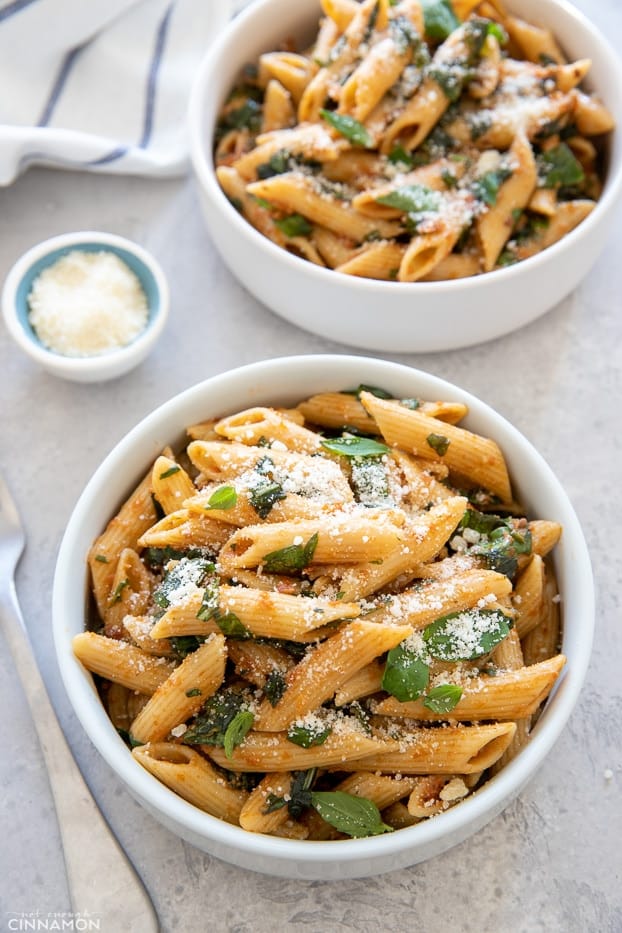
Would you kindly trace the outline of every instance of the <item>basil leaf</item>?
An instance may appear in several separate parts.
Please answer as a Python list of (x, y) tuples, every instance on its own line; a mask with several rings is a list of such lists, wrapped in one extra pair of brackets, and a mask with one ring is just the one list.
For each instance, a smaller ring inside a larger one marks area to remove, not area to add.
[(437, 452), (441, 457), (445, 455), (450, 444), (450, 440), (446, 436), (434, 433), (429, 434), (426, 439), (429, 446)]
[(175, 465), (160, 474), (159, 479), (165, 479), (179, 472), (181, 468), (177, 465)]
[(314, 533), (304, 545), (293, 544), (266, 554), (263, 560), (264, 569), (268, 572), (287, 574), (303, 570), (312, 560), (318, 541), (318, 534)]
[(475, 180), (472, 186), (472, 192), (476, 198), (489, 206), (495, 206), (498, 193), (502, 184), (506, 180), (513, 174), (509, 168), (501, 167), (500, 168), (486, 172)]
[(187, 691), (186, 692), (186, 697), (191, 698), (198, 696), (200, 696), (202, 692), (199, 688), (193, 688)]
[(377, 458), (367, 457), (369, 458), (353, 458), (351, 465), (351, 484), (355, 493), (356, 500), (363, 505), (369, 507), (385, 507), (393, 504), (393, 500), (389, 498), (389, 489), (387, 473), (384, 463)]
[(276, 811), (286, 806), (287, 802), (283, 797), (270, 793), (266, 799), (266, 806), (262, 812), (267, 815), (268, 814)]
[(321, 109), (320, 114), (324, 120), (328, 123), (342, 135), (352, 143), (366, 148), (370, 148), (374, 145), (374, 140), (364, 125), (354, 118), (344, 114), (339, 114), (325, 109)]
[(405, 213), (414, 214), (420, 214), (438, 211), (442, 202), (442, 196), (437, 192), (424, 185), (415, 184), (399, 187), (385, 195), (376, 198), (377, 203), (383, 204), (397, 209)]
[(393, 164), (401, 164), (405, 166), (409, 169), (413, 167), (414, 163), (413, 157), (402, 146), (398, 144), (391, 151), (388, 156), (388, 160)]
[(234, 486), (226, 485), (215, 490), (209, 498), (207, 506), (203, 506), (207, 510), (229, 510), (235, 507), (238, 497)]
[(227, 729), (236, 716), (243, 710), (245, 703), (243, 695), (227, 689), (208, 698), (201, 711), (183, 735), (182, 742), (189, 745), (200, 744), (215, 746), (223, 746)]
[(263, 180), (287, 172), (290, 167), (289, 163), (290, 155), (286, 150), (280, 150), (271, 156), (267, 163), (260, 164), (257, 168), (257, 178)]
[(404, 407), (411, 410), (415, 410), (419, 408), (421, 403), (419, 399), (415, 398), (404, 398), (400, 400), (400, 404)]
[(421, 41), (420, 37), (416, 29), (408, 18), (402, 15), (398, 15), (389, 22), (389, 33), (399, 53), (403, 56), (411, 47), (415, 50), (419, 48)]
[(189, 635), (187, 636), (170, 636), (168, 640), (176, 656), (181, 659), (185, 658), (191, 653), (195, 651), (204, 643), (204, 639), (197, 636)]
[(367, 392), (378, 398), (387, 400), (393, 397), (391, 394), (382, 388), (364, 384), (360, 384), (356, 389), (350, 390), (344, 390), (341, 394), (353, 395), (360, 399), (361, 392)]
[(537, 156), (538, 176), (545, 188), (552, 188), (560, 186), (570, 186), (578, 184), (584, 180), (584, 173), (582, 167), (567, 144), (563, 142), (557, 146)]
[(287, 237), (291, 238), (299, 236), (307, 236), (312, 233), (313, 228), (306, 218), (297, 213), (295, 213), (279, 219), (275, 219), (275, 224)]
[(432, 66), (427, 69), (427, 75), (438, 84), (447, 99), (452, 103), (458, 102), (467, 78), (467, 71), (458, 63), (446, 63), (442, 62)]
[(186, 550), (178, 549), (167, 546), (162, 548), (151, 547), (146, 549), (144, 553), (145, 560), (153, 567), (158, 566), (162, 566), (172, 560), (180, 560), (184, 558), (192, 559), (203, 558), (204, 554), (201, 549), (195, 548), (190, 548)]
[(311, 804), (323, 819), (338, 830), (356, 838), (371, 836), (393, 831), (391, 827), (382, 822), (380, 813), (376, 805), (370, 800), (340, 791), (330, 792), (311, 792)]
[(224, 736), (223, 744), (226, 757), (231, 759), (235, 748), (240, 745), (251, 728), (254, 722), (254, 716), (252, 712), (245, 710), (237, 713), (227, 726)]
[(430, 654), (435, 658), (446, 661), (474, 660), (488, 653), (509, 634), (511, 622), (499, 609), (475, 609), (454, 612), (439, 618), (425, 628), (423, 632), (423, 639)]
[(158, 587), (154, 590), (153, 597), (154, 602), (162, 609), (167, 609), (175, 597), (176, 591), (183, 592), (189, 583), (198, 587), (204, 585), (207, 580), (214, 570), (214, 564), (208, 560), (183, 557), (171, 569), (167, 571)]
[(441, 41), (445, 39), (456, 29), (460, 26), (460, 22), (455, 13), (450, 0), (423, 0), (423, 7), (425, 31), (426, 35), (432, 39)]
[(306, 749), (324, 744), (328, 737), (331, 733), (332, 729), (328, 727), (318, 732), (317, 730), (301, 726), (291, 725), (287, 734), (287, 739), (294, 744)]
[(333, 453), (350, 458), (369, 457), (378, 457), (389, 452), (388, 446), (373, 439), (358, 436), (360, 437), (345, 437), (330, 439), (322, 439), (321, 446), (325, 449)]
[(311, 788), (315, 780), (317, 773), (317, 768), (314, 767), (306, 771), (294, 772), (289, 794), (288, 809), (290, 814), (294, 819), (298, 819), (306, 808), (311, 807)]
[(265, 696), (273, 707), (278, 703), (284, 694), (287, 686), (284, 675), (280, 671), (274, 670), (269, 673), (263, 688)]
[(218, 133), (222, 134), (232, 129), (248, 129), (252, 132), (258, 132), (261, 125), (261, 115), (262, 109), (259, 103), (249, 98), (242, 106), (228, 111), (221, 119), (218, 124)]
[(286, 494), (280, 484), (275, 481), (266, 480), (266, 482), (258, 485), (249, 492), (249, 500), (252, 506), (258, 514), (260, 518), (265, 519), (272, 509), (276, 502), (286, 498)]
[(442, 684), (430, 690), (423, 701), (423, 705), (427, 708), (436, 713), (444, 713), (449, 712), (458, 704), (463, 692), (460, 686), (453, 684)]
[(382, 680), (382, 689), (385, 690), (401, 702), (416, 700), (424, 691), (429, 681), (429, 667), (422, 655), (410, 648), (403, 642), (389, 651)]
[(233, 612), (221, 613), (218, 609), (212, 613), (212, 617), (217, 624), (224, 635), (231, 638), (246, 639), (252, 637), (250, 632)]

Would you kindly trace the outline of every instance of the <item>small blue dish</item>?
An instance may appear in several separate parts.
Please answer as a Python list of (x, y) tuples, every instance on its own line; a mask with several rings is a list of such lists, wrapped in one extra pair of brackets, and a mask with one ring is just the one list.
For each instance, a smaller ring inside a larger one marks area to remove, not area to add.
[[(89, 231), (59, 235), (29, 249), (14, 265), (7, 276), (2, 293), (2, 309), (7, 329), (20, 348), (48, 371), (62, 378), (83, 382), (105, 381), (122, 375), (143, 361), (155, 344), (165, 325), (169, 309), (169, 288), (162, 269), (151, 254), (130, 240), (111, 234)], [(99, 355), (75, 357), (62, 355), (44, 346), (31, 324), (28, 299), (33, 283), (42, 271), (69, 253), (77, 250), (87, 252), (109, 252), (119, 257), (137, 276), (147, 299), (148, 317), (144, 330), (129, 344)]]

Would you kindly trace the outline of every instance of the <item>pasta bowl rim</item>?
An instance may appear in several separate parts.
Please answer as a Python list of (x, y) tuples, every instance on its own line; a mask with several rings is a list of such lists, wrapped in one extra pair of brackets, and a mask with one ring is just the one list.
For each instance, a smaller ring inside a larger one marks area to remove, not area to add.
[[(207, 203), (203, 209), (209, 229), (211, 221), (207, 217), (215, 209), (220, 222), (231, 226), (253, 252), (256, 263), (269, 262), (276, 276), (280, 268), (290, 276), (309, 276), (316, 289), (324, 289), (325, 297), (337, 313), (337, 302), (331, 293), (342, 299), (349, 293), (352, 301), (371, 295), (386, 299), (383, 311), (386, 329), (398, 326), (391, 316), (399, 320), (405, 309), (396, 305), (400, 298), (413, 302), (408, 308), (408, 315), (415, 317), (417, 326), (430, 332), (406, 347), (403, 335), (398, 339), (387, 336), (384, 344), (365, 335), (366, 322), (362, 316), (348, 339), (343, 339), (342, 330), (332, 333), (334, 325), (321, 314), (322, 326), (302, 314), (269, 305), (275, 312), (314, 333), (369, 350), (433, 352), (437, 350), (455, 349), (492, 339), (518, 329), (543, 314), (572, 289), (561, 290), (554, 300), (538, 311), (525, 309), (519, 322), (507, 325), (502, 321), (480, 325), (481, 334), (474, 338), (454, 338), (435, 332), (437, 327), (426, 312), (426, 300), (454, 303), (459, 312), (454, 315), (457, 324), (460, 316), (459, 298), (480, 299), (482, 304), (499, 299), (499, 289), (535, 288), (535, 277), (545, 274), (548, 266), (566, 258), (572, 263), (571, 250), (585, 242), (612, 216), (614, 206), (622, 194), (622, 139), (614, 152), (613, 140), (622, 136), (622, 61), (598, 28), (580, 11), (565, 0), (538, 0), (545, 21), (560, 11), (572, 21), (577, 35), (586, 32), (601, 49), (619, 109), (619, 125), (612, 131), (607, 170), (603, 191), (593, 210), (581, 223), (555, 243), (529, 258), (503, 268), (460, 279), (410, 283), (359, 277), (319, 266), (279, 247), (245, 220), (227, 198), (216, 178), (211, 151), (214, 123), (206, 127), (203, 112), (213, 94), (213, 82), (225, 61), (235, 57), (237, 40), (270, 15), (278, 19), (271, 11), (287, 0), (258, 0), (234, 18), (206, 52), (193, 85), (188, 112), (191, 157), (194, 172)], [(232, 269), (253, 292), (255, 275), (250, 269), (244, 277)], [(508, 6), (520, 14), (522, 5), (532, 0), (516, 0)], [(212, 238), (224, 257), (223, 245), (219, 237)], [(470, 315), (478, 315), (478, 309), (470, 306)], [(451, 311), (444, 304), (441, 309), (451, 317)], [(525, 295), (526, 306), (533, 294)], [(318, 0), (304, 0), (310, 5)]]
[[(2, 310), (7, 330), (16, 343), (35, 362), (52, 374), (71, 381), (84, 382), (105, 381), (122, 375), (141, 363), (158, 340), (167, 322), (170, 304), (169, 285), (160, 264), (148, 250), (131, 240), (116, 234), (92, 230), (83, 230), (56, 235), (33, 245), (16, 260), (6, 277), (2, 291)], [(102, 354), (80, 357), (62, 355), (45, 346), (28, 321), (27, 298), (32, 283), (39, 273), (73, 250), (93, 251), (110, 251), (128, 265), (138, 278), (148, 300), (148, 318), (144, 329), (129, 344)]]
[[(589, 664), (594, 614), (594, 596), (589, 555), (575, 511), (550, 467), (521, 433), (487, 404), (449, 382), (398, 363), (348, 355), (291, 356), (255, 363), (217, 375), (180, 393), (147, 415), (106, 457), (82, 493), (69, 520), (56, 565), (53, 599), (53, 630), (60, 672), (74, 711), (96, 748), (137, 800), (170, 829), (215, 856), (259, 872), (311, 880), (368, 876), (424, 860), (457, 844), (498, 814), (536, 771), (559, 736), (577, 700)], [(532, 466), (556, 514), (548, 516), (564, 523), (559, 561), (565, 591), (575, 593), (565, 615), (564, 650), (570, 660), (533, 733), (531, 741), (512, 762), (474, 794), (455, 807), (417, 825), (382, 836), (327, 842), (298, 841), (253, 834), (202, 812), (159, 783), (134, 760), (103, 709), (91, 677), (72, 654), (71, 637), (85, 629), (86, 554), (93, 540), (165, 443), (174, 443), (201, 410), (205, 417), (240, 408), (248, 396), (247, 405), (283, 401), (283, 393), (292, 398), (292, 374), (299, 383), (323, 386), (325, 391), (347, 387), (360, 377), (369, 384), (383, 384), (400, 392), (465, 401), (470, 408), (469, 418), (490, 432), (503, 447), (509, 444), (513, 451), (508, 458), (511, 473), (517, 461)], [(129, 482), (119, 482), (123, 464), (133, 471)], [(233, 395), (234, 402), (223, 409), (223, 400)]]

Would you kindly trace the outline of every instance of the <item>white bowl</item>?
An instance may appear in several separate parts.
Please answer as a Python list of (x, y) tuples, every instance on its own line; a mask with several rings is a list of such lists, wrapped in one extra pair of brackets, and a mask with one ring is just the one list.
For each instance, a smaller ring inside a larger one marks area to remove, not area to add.
[[(375, 874), (405, 867), (433, 856), (457, 844), (498, 814), (537, 770), (566, 723), (579, 694), (589, 661), (594, 613), (592, 577), (588, 553), (576, 515), (564, 491), (545, 461), (519, 432), (484, 403), (443, 380), (398, 364), (360, 357), (323, 355), (284, 358), (258, 363), (216, 376), (178, 395), (144, 419), (109, 454), (83, 492), (70, 519), (59, 554), (54, 583), (53, 610), (54, 636), (62, 677), (76, 714), (99, 752), (137, 800), (168, 828), (204, 851), (248, 869), (293, 878), (331, 880)], [(464, 401), (470, 408), (466, 426), (496, 439), (507, 458), (516, 494), (532, 515), (561, 522), (564, 531), (554, 555), (564, 614), (563, 650), (569, 662), (527, 745), (509, 765), (464, 802), (430, 820), (388, 835), (334, 842), (297, 841), (249, 833), (198, 810), (161, 784), (134, 760), (103, 709), (91, 676), (73, 656), (71, 641), (85, 626), (86, 558), (88, 548), (164, 446), (181, 443), (187, 424), (262, 404), (290, 405), (315, 392), (350, 388), (361, 383), (383, 386), (397, 396)]]
[[(313, 35), (321, 12), (319, 0), (260, 0), (234, 19), (206, 54), (193, 89), (189, 113), (192, 157), (205, 223), (223, 259), (246, 288), (273, 311), (302, 328), (342, 343), (375, 351), (406, 352), (440, 351), (473, 345), (506, 334), (534, 320), (566, 296), (588, 272), (603, 247), (622, 184), (622, 138), (615, 131), (609, 153), (609, 164), (602, 198), (587, 219), (555, 245), (525, 261), (491, 273), (456, 281), (404, 283), (357, 278), (325, 269), (286, 252), (254, 229), (227, 200), (216, 179), (212, 157), (213, 131), (220, 108), (245, 64), (256, 61), (260, 53), (277, 48), (286, 37), (307, 38)], [(564, 0), (511, 0), (511, 10), (526, 19), (551, 28), (570, 57), (593, 59), (588, 85), (598, 92), (618, 123), (622, 126), (622, 67), (611, 47), (589, 21)]]
[[(52, 374), (71, 381), (84, 382), (99, 382), (119, 377), (141, 363), (152, 349), (165, 326), (169, 309), (169, 290), (167, 281), (161, 267), (149, 252), (134, 242), (116, 235), (93, 231), (80, 231), (57, 236), (35, 245), (19, 258), (9, 272), (2, 290), (2, 310), (8, 331), (20, 348), (46, 370)], [(137, 276), (145, 293), (148, 307), (148, 317), (146, 327), (133, 341), (125, 346), (100, 355), (84, 357), (70, 357), (54, 352), (42, 343), (30, 323), (29, 317), (28, 296), (33, 282), (41, 272), (65, 255), (75, 250), (91, 252), (108, 251), (118, 256)]]

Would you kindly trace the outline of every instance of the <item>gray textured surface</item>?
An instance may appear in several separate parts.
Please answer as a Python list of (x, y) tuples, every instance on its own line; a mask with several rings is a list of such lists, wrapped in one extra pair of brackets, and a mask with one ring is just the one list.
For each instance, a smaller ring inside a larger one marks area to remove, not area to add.
[[(0, 196), (0, 278), (25, 248), (55, 233), (92, 227), (130, 236), (156, 252), (172, 286), (172, 313), (165, 336), (145, 365), (117, 382), (90, 387), (58, 381), (35, 368), (0, 331), (0, 463), (22, 511), (29, 544), (18, 574), (18, 590), (38, 660), (67, 737), (99, 803), (154, 897), (164, 930), (258, 933), (279, 929), (317, 933), (348, 931), (544, 931), (616, 933), (622, 929), (621, 835), (622, 737), (620, 727), (620, 597), (622, 577), (619, 556), (620, 408), (622, 400), (621, 216), (602, 258), (577, 292), (534, 325), (496, 342), (462, 352), (394, 358), (440, 375), (479, 395), (511, 420), (540, 450), (564, 483), (582, 521), (592, 556), (597, 588), (597, 625), (593, 659), (582, 698), (566, 730), (534, 780), (504, 814), (462, 845), (427, 863), (389, 875), (336, 885), (278, 880), (239, 870), (202, 854), (163, 829), (132, 800), (94, 750), (73, 715), (60, 681), (52, 647), (50, 601), (55, 557), (67, 518), (84, 484), (107, 451), (143, 415), (181, 389), (235, 365), (275, 356), (345, 349), (283, 323), (240, 288), (221, 264), (203, 229), (191, 182), (146, 182), (33, 170)], [(70, 910), (51, 798), (23, 697), (0, 638), (0, 693), (1, 723), (0, 792), (3, 835), (0, 858), (0, 929), (8, 928), (9, 912), (49, 914)], [(595, 5), (590, 14), (612, 37), (622, 41), (622, 10), (610, 0)], [(93, 864), (94, 884), (106, 884)]]

